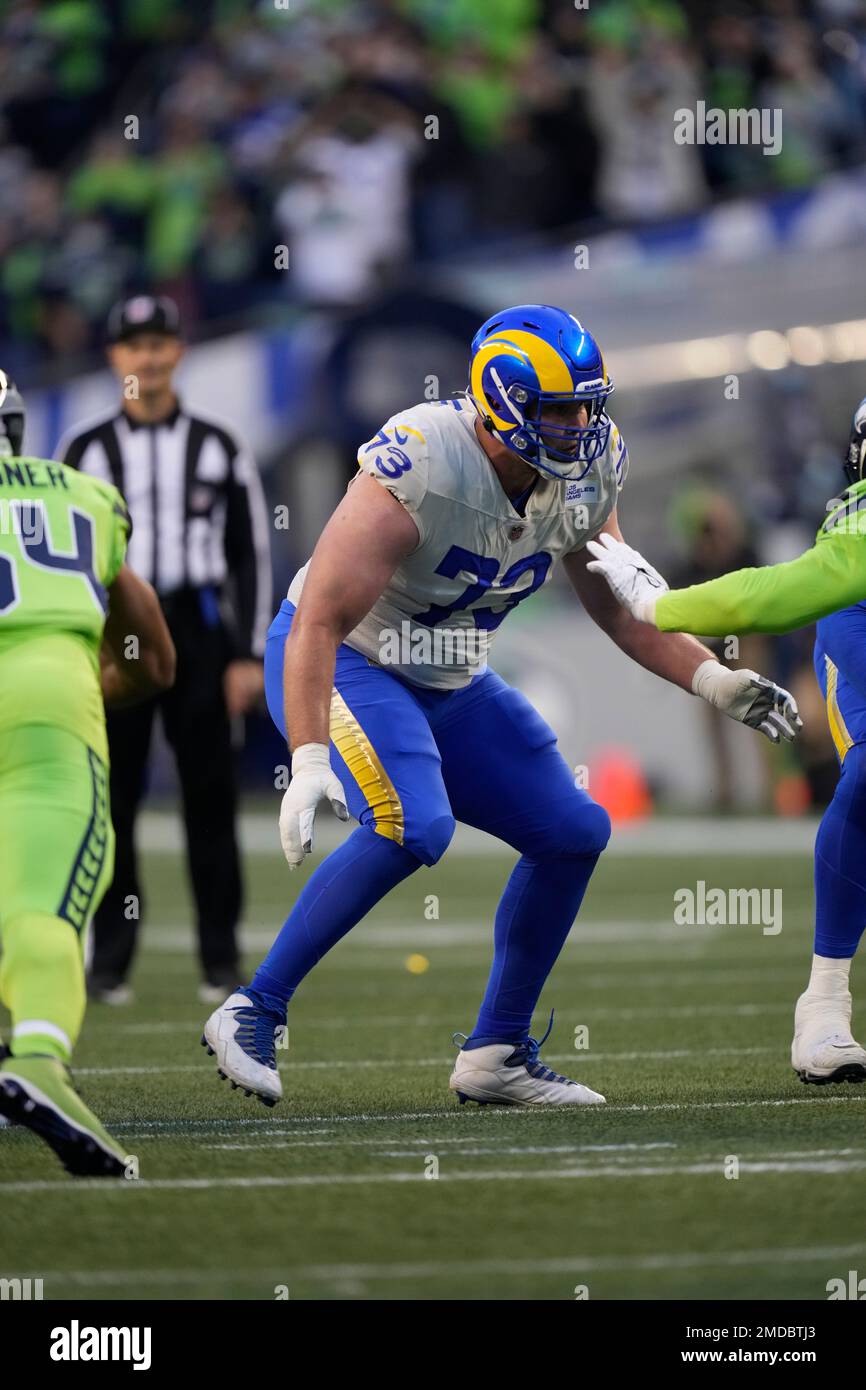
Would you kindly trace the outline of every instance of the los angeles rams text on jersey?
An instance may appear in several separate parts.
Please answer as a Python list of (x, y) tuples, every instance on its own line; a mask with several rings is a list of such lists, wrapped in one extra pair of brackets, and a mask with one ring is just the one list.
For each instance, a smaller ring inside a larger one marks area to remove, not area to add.
[[(399, 565), (387, 587), (360, 624), (346, 638), (347, 645), (419, 685), (441, 689), (460, 689), (485, 667), (494, 634), (509, 611), (547, 582), (559, 557), (580, 549), (596, 536), (612, 512), (628, 469), (627, 449), (614, 424), (606, 448), (581, 477), (566, 482), (540, 476), (522, 515), (513, 507), (475, 433), (476, 413), (470, 401), (459, 398), (439, 403), (426, 402), (391, 417), (376, 436), (358, 450), (358, 465), (396, 497), (413, 517), (419, 532), (419, 546)], [(297, 605), (307, 571), (306, 564), (294, 578), (287, 597)], [(442, 637), (446, 628), (448, 639), (431, 643), (431, 632)]]

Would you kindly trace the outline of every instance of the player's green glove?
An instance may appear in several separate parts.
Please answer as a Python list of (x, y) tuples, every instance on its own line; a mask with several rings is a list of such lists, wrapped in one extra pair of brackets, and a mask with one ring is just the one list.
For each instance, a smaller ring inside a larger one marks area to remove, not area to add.
[(774, 744), (782, 740), (793, 741), (803, 727), (796, 702), (790, 693), (759, 674), (748, 669), (730, 670), (714, 659), (707, 659), (698, 666), (692, 678), (692, 690), (727, 715), (761, 732)]

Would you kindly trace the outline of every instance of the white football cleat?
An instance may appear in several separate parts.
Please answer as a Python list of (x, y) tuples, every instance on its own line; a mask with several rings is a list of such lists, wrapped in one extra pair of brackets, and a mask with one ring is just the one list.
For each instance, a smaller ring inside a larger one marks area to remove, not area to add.
[(587, 1105), (605, 1103), (605, 1097), (585, 1086), (556, 1073), (542, 1063), (538, 1055), (540, 1043), (530, 1038), (519, 1044), (493, 1044), (460, 1052), (449, 1082), (450, 1089), (458, 1095), (461, 1105), (468, 1099), (483, 1104), (527, 1106), (552, 1105)]
[(285, 1019), (262, 1009), (246, 994), (236, 990), (209, 1017), (205, 1025), (201, 1042), (210, 1055), (216, 1055), (218, 1073), (221, 1078), (230, 1080), (233, 1089), (241, 1088), (247, 1096), (255, 1094), (267, 1106), (274, 1106), (283, 1094), (275, 1057), (275, 1033), (285, 1026)]
[(795, 1032), (791, 1052), (791, 1063), (803, 1082), (821, 1084), (849, 1081), (856, 1083), (866, 1080), (866, 1051), (853, 1039), (850, 1029), (852, 1009), (851, 992), (831, 997), (807, 991), (798, 999), (795, 1011)]

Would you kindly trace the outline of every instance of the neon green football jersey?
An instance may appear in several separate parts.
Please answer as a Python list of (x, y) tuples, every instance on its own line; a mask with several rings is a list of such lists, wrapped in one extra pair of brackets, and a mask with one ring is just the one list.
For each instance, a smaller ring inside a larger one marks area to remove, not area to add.
[(34, 458), (0, 457), (0, 731), (22, 724), (51, 724), (75, 733), (106, 760), (107, 743), (99, 674), (99, 656), (108, 605), (107, 591), (123, 563), (131, 525), (125, 502), (114, 486), (56, 462)]
[(792, 561), (770, 566), (733, 571), (716, 579), (659, 595), (655, 611), (655, 624), (661, 631), (678, 631), (705, 636), (722, 636), (755, 632), (784, 633), (807, 625), (840, 609), (866, 601), (866, 482), (859, 482), (832, 501), (813, 547)]

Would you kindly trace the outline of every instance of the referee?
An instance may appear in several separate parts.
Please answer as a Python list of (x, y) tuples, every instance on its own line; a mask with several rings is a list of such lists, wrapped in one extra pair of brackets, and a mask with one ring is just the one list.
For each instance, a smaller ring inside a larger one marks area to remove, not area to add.
[(133, 708), (108, 712), (111, 808), (116, 835), (115, 877), (94, 920), (92, 961), (88, 981), (91, 997), (118, 1004), (131, 1000), (128, 980), (142, 904), (134, 844), (135, 819), (144, 791), (154, 717), (159, 708), (166, 737), (174, 752), (181, 786), (190, 875), (196, 907), (202, 973), (201, 1000), (221, 1000), (240, 978), (236, 930), (241, 909), (242, 885), (235, 829), (236, 798), (230, 722), (245, 713), (262, 692), (264, 640), (272, 606), (268, 524), (260, 482), (252, 458), (223, 425), (188, 409), (174, 391), (173, 375), (183, 353), (177, 307), (169, 298), (140, 296), (113, 307), (108, 323), (108, 358), (123, 390), (121, 406), (63, 437), (56, 455), (67, 464), (114, 483), (126, 499), (133, 522), (127, 557), (130, 568), (156, 588), (177, 652), (177, 678), (173, 689)]

